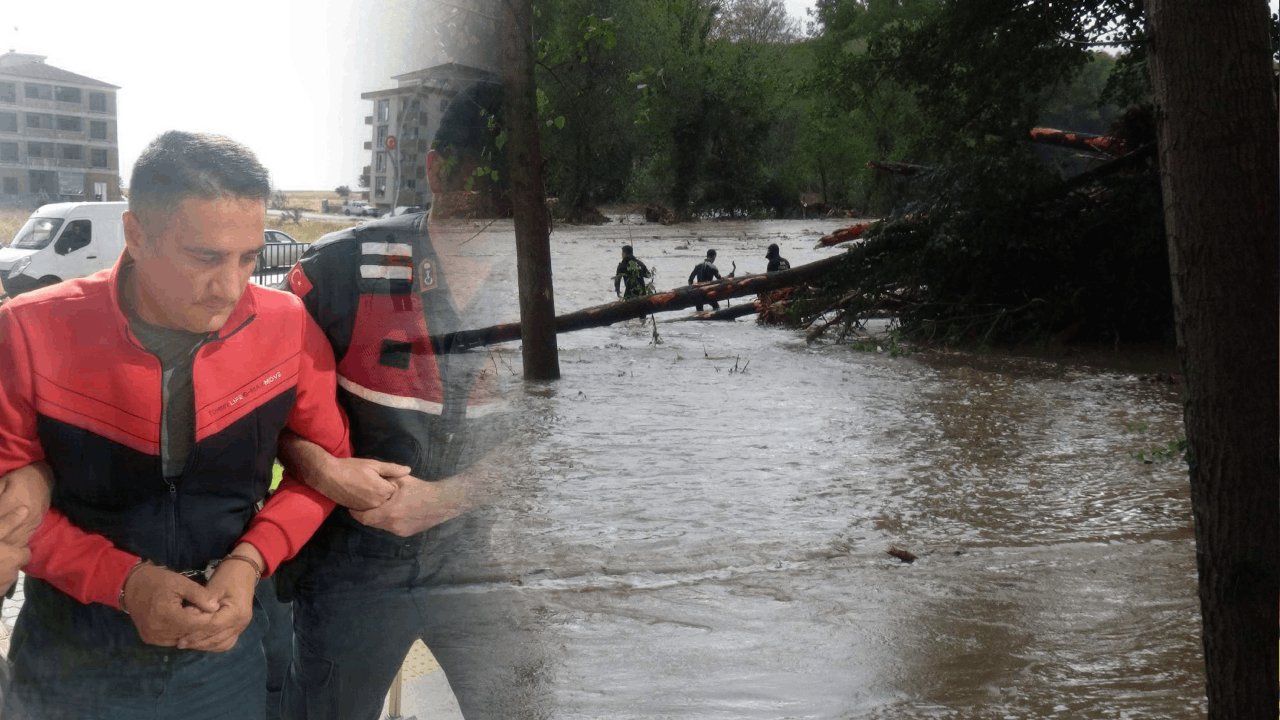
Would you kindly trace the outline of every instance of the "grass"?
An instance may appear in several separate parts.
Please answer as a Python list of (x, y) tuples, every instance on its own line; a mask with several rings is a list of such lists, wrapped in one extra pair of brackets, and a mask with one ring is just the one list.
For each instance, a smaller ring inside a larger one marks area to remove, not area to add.
[[(341, 212), (342, 197), (331, 191), (283, 191), (288, 199), (285, 207), (294, 208), (300, 208), (305, 211), (317, 213), (321, 212), (321, 201), (327, 199), (329, 203), (330, 211)], [(356, 197), (357, 193), (353, 191), (352, 198)]]
[(2, 209), (0, 212), (0, 245), (7, 246), (30, 216), (32, 211), (29, 209)]
[(354, 223), (348, 220), (339, 220), (329, 221), (303, 218), (297, 223), (290, 221), (284, 222), (282, 218), (274, 216), (267, 216), (267, 227), (279, 230), (289, 235), (300, 242), (310, 243), (329, 233), (345, 229), (351, 227)]

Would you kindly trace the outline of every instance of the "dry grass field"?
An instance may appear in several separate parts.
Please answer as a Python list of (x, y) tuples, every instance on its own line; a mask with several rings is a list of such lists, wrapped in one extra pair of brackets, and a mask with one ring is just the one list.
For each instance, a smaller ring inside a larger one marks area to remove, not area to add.
[(347, 228), (356, 223), (346, 219), (330, 221), (303, 218), (300, 222), (282, 222), (282, 218), (268, 215), (266, 227), (284, 232), (300, 242), (311, 243), (326, 234)]
[[(299, 208), (307, 212), (321, 213), (321, 200), (327, 199), (332, 213), (335, 209), (340, 213), (342, 200), (341, 196), (331, 191), (292, 191), (284, 190), (284, 194), (288, 197), (287, 208)], [(356, 197), (356, 193), (352, 192), (352, 197)]]
[(0, 209), (0, 245), (7, 246), (31, 214), (31, 210), (27, 209)]

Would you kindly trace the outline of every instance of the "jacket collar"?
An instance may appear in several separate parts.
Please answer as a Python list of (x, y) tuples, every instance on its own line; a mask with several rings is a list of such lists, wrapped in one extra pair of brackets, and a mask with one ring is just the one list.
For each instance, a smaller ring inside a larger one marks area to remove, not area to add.
[[(108, 285), (111, 303), (111, 312), (117, 327), (121, 329), (132, 343), (141, 348), (142, 344), (133, 333), (122, 307), (121, 270), (135, 265), (126, 248), (108, 274)], [(257, 307), (255, 290), (253, 284), (249, 283), (233, 311), (221, 328), (214, 333), (212, 340), (222, 340), (233, 334), (246, 325), (256, 316)]]

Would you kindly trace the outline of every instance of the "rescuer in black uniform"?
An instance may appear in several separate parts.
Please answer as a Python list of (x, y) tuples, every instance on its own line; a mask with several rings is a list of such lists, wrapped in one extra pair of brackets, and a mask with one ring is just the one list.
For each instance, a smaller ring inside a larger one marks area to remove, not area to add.
[[(688, 279), (688, 284), (692, 285), (696, 282), (701, 283), (721, 279), (720, 272), (714, 263), (717, 253), (712, 249), (707, 251), (706, 258), (701, 262), (695, 266)], [(714, 310), (719, 308), (718, 302), (714, 300), (710, 300), (710, 306)], [(696, 305), (696, 309), (699, 313), (704, 309), (701, 303)]]
[(780, 256), (779, 246), (776, 244), (770, 244), (765, 257), (769, 260), (767, 267), (766, 272), (772, 272), (790, 269), (791, 265), (786, 259)]
[[(622, 260), (618, 266), (614, 277), (615, 293), (625, 299), (647, 295), (645, 279), (652, 276), (646, 265), (635, 257), (631, 245), (623, 245), (622, 250)], [(625, 282), (625, 294), (619, 287)]]

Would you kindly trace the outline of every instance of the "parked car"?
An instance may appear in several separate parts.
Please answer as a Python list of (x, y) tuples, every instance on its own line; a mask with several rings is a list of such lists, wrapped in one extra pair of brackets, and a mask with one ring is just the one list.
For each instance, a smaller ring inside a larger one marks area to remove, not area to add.
[(286, 233), (276, 230), (269, 229), (264, 231), (264, 246), (257, 263), (254, 273), (260, 273), (265, 270), (273, 268), (290, 268), (298, 261), (309, 245), (298, 241)]
[(76, 202), (44, 205), (36, 210), (19, 230), (8, 246), (0, 250), (0, 282), (8, 295), (13, 296), (66, 279), (81, 277), (112, 267), (124, 249), (123, 213), (127, 208), (127, 202)]
[(353, 215), (378, 217), (378, 212), (376, 207), (364, 201), (356, 200), (344, 203), (343, 211), (344, 215)]

